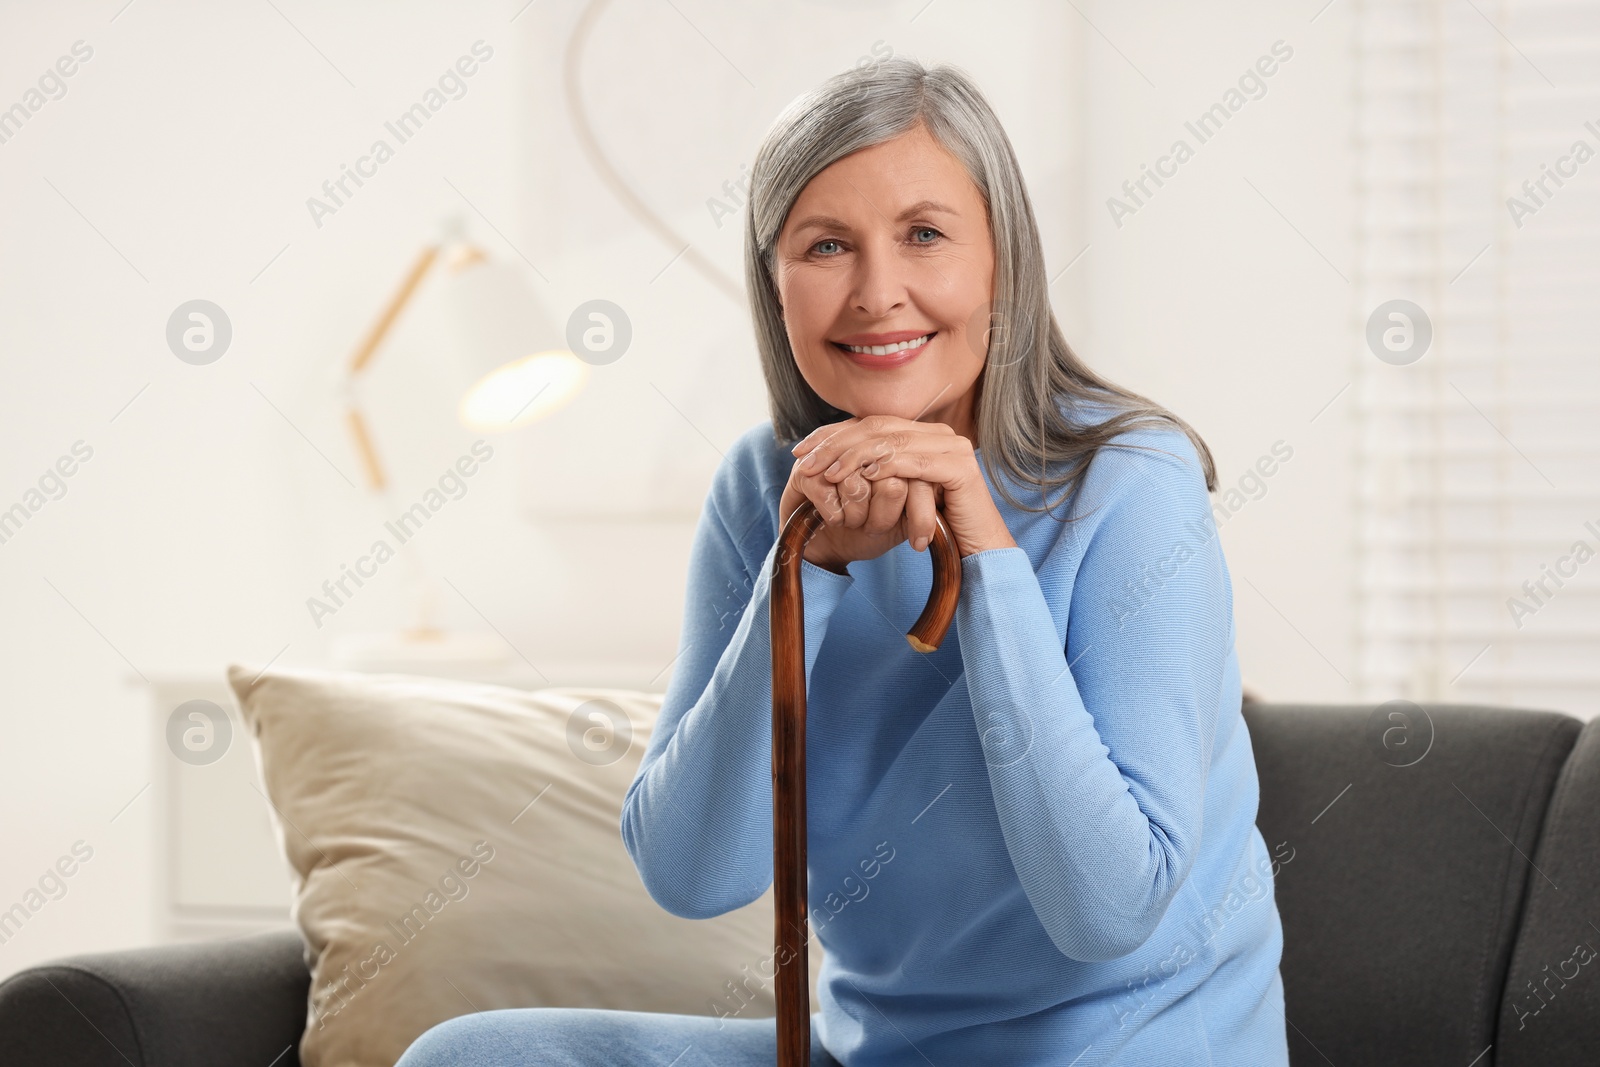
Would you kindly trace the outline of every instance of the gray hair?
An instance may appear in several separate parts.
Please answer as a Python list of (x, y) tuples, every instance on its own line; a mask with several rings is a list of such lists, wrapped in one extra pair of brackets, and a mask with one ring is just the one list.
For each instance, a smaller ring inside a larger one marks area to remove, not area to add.
[[(1113, 384), (1087, 367), (1068, 345), (1051, 309), (1041, 243), (1032, 206), (1010, 143), (998, 119), (967, 73), (946, 64), (928, 68), (913, 59), (894, 57), (839, 73), (794, 101), (778, 116), (756, 153), (746, 211), (745, 276), (776, 439), (788, 447), (818, 427), (853, 417), (823, 400), (801, 375), (784, 326), (774, 275), (776, 239), (794, 203), (813, 176), (842, 157), (896, 137), (922, 121), (932, 136), (960, 160), (986, 203), (995, 252), (994, 297), (975, 411), (981, 459), (996, 486), (1013, 506), (1032, 511), (1048, 510), (1075, 490), (1098, 449), (1126, 430), (1158, 421), (1177, 426), (1188, 436), (1201, 460), (1207, 490), (1217, 489), (1214, 461), (1204, 441), (1184, 420), (1147, 398)], [(995, 470), (996, 462), (1014, 482), (1035, 484), (1047, 498), (1040, 508), (1015, 499)], [(1094, 425), (1074, 420), (1072, 411), (1093, 403), (1107, 404), (1116, 414)], [(1063, 488), (1055, 503), (1047, 499), (1050, 489)], [(1118, 442), (1112, 447), (1144, 447)]]

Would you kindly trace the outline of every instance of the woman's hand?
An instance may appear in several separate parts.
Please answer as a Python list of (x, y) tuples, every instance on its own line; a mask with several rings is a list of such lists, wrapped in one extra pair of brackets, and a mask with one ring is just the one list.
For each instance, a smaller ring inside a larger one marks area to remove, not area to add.
[(837, 573), (845, 574), (847, 562), (876, 558), (907, 538), (906, 516), (933, 508), (934, 487), (924, 482), (911, 482), (898, 478), (885, 478), (873, 483), (858, 474), (837, 483), (818, 474), (806, 474), (796, 461), (780, 500), (779, 519), (781, 528), (800, 504), (809, 498), (825, 521), (806, 543), (802, 558)]
[(907, 538), (919, 552), (931, 542), (935, 531), (934, 508), (940, 505), (961, 557), (996, 547), (1016, 547), (992, 499), (970, 442), (945, 424), (918, 422), (888, 415), (870, 415), (820, 427), (793, 448), (798, 458), (780, 504), (780, 521), (785, 522), (803, 498), (813, 500), (826, 523), (808, 542), (805, 558), (840, 572), (849, 561), (875, 558)]

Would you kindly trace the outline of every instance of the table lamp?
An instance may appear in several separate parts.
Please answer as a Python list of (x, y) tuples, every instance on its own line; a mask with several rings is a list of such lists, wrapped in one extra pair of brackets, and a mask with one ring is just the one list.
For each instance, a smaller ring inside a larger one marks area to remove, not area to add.
[[(347, 421), (369, 490), (382, 494), (390, 483), (378, 446), (357, 401), (357, 384), (379, 355), (384, 342), (429, 275), (442, 272), (433, 298), (438, 302), (456, 366), (463, 370), (468, 384), (455, 401), (455, 415), (465, 428), (484, 433), (502, 433), (545, 417), (571, 401), (586, 383), (591, 368), (567, 349), (564, 337), (547, 318), (522, 269), (513, 263), (492, 260), (480, 248), (462, 239), (459, 220), (451, 220), (439, 242), (424, 247), (348, 360), (343, 380)], [(434, 624), (440, 586), (415, 553), (400, 552), (408, 561), (420, 586), (415, 622), (398, 631), (338, 635), (333, 641), (332, 658), (341, 662), (484, 666), (507, 662), (510, 649), (496, 632), (448, 630)]]

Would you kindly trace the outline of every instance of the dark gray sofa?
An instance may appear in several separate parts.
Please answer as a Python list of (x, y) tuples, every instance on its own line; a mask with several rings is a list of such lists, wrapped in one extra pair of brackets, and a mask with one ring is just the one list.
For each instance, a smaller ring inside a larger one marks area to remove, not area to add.
[[(1600, 718), (1586, 725), (1564, 713), (1428, 704), (1403, 721), (1371, 706), (1245, 705), (1261, 781), (1259, 824), (1269, 849), (1282, 860), (1276, 888), (1286, 936), (1282, 963), (1293, 1064), (1479, 1067), (1559, 1067), (1600, 1062), (1600, 845)], [(296, 1067), (309, 983), (299, 936), (292, 931), (235, 940), (78, 956), (31, 968), (0, 984), (0, 1064), (55, 1067)]]

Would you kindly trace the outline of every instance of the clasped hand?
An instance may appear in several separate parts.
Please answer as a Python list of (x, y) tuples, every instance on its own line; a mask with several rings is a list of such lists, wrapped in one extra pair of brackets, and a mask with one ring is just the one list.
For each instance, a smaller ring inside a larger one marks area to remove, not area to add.
[(918, 552), (924, 550), (935, 534), (935, 509), (941, 509), (961, 557), (992, 548), (1016, 546), (990, 494), (971, 442), (946, 424), (915, 421), (888, 415), (870, 415), (821, 426), (793, 447), (797, 458), (779, 503), (780, 528), (804, 499), (812, 500), (824, 522), (807, 544), (803, 558), (841, 574), (848, 562), (875, 558), (907, 539)]

